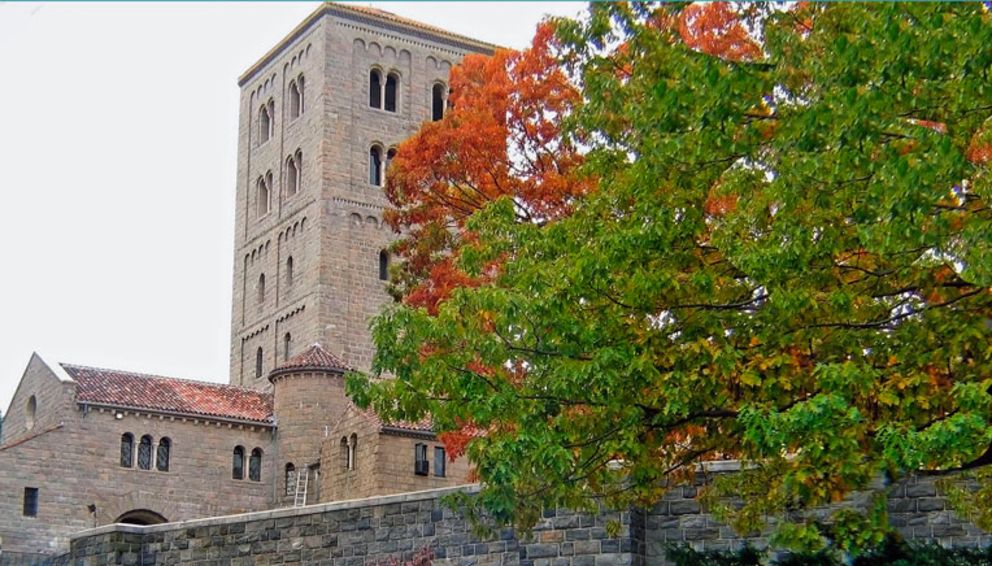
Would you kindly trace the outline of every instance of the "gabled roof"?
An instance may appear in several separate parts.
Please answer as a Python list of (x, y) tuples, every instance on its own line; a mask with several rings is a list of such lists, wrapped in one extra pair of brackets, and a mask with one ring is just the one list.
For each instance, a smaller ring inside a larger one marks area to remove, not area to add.
[(77, 384), (76, 399), (78, 403), (187, 415), (199, 415), (229, 420), (244, 421), (272, 425), (273, 399), (271, 394), (243, 388), (204, 382), (68, 364), (59, 364)]
[(315, 343), (299, 354), (290, 359), (270, 372), (269, 381), (283, 374), (309, 371), (314, 371), (341, 374), (351, 370), (344, 360), (323, 348), (320, 344)]

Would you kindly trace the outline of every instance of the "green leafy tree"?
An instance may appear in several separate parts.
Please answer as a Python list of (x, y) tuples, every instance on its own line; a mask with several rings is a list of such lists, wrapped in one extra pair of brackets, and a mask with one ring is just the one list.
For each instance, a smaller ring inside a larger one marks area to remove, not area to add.
[[(349, 380), (354, 397), (392, 418), (417, 418), (429, 412), (440, 431), (475, 431), (466, 448), (484, 489), (472, 502), (496, 520), (532, 525), (545, 505), (585, 509), (651, 504), (710, 459), (739, 458), (744, 469), (716, 486), (744, 497), (744, 505), (725, 514), (740, 530), (758, 529), (773, 515), (780, 541), (813, 549), (828, 543), (854, 550), (878, 543), (885, 524), (884, 504), (861, 514), (845, 509), (823, 524), (810, 520), (806, 510), (841, 499), (878, 478), (980, 468), (990, 462), (992, 365), (992, 150), (992, 17), (981, 4), (836, 4), (790, 6), (748, 5), (742, 14), (725, 6), (593, 4), (587, 20), (557, 22), (562, 62), (582, 96), (564, 131), (587, 149), (581, 174), (598, 184), (575, 202), (570, 214), (549, 222), (522, 221), (511, 198), (499, 198), (474, 212), (464, 225), (475, 236), (458, 250), (458, 268), (485, 283), (453, 290), (433, 311), (402, 304), (387, 309), (374, 323), (375, 371), (394, 380)], [(990, 482), (983, 480), (980, 502), (992, 500)]]

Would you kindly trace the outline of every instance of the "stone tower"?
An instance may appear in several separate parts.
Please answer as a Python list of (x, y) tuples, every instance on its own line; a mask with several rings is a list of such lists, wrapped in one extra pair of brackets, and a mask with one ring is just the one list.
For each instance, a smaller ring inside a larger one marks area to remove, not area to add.
[(392, 150), (425, 123), (444, 112), (449, 70), (467, 53), (491, 53), (494, 46), (371, 8), (325, 2), (238, 79), (241, 90), (236, 205), (230, 384), (268, 390), (268, 372), (316, 342), (354, 368), (367, 369), (373, 356), (368, 321), (388, 299), (383, 278), (389, 259), (385, 251), (393, 236), (381, 223), (385, 201), (381, 184)]

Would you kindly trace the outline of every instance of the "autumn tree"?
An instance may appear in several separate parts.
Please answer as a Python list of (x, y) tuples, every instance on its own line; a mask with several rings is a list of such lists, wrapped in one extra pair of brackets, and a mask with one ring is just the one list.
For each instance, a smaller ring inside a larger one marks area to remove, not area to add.
[[(992, 126), (992, 16), (979, 4), (833, 4), (748, 7), (746, 24), (727, 20), (727, 6), (708, 14), (693, 5), (593, 4), (586, 20), (557, 22), (562, 68), (581, 95), (566, 130), (584, 135), (582, 166), (564, 175), (597, 180), (592, 190), (568, 192), (568, 214), (539, 214), (534, 203), (521, 207), (523, 191), (487, 191), (456, 217), (450, 204), (434, 212), (472, 237), (427, 248), (473, 283), (446, 288), (442, 300), (409, 300), (386, 310), (374, 323), (375, 371), (396, 377), (379, 382), (350, 379), (351, 393), (389, 417), (415, 419), (429, 412), (441, 432), (471, 424), (480, 431), (466, 446), (484, 488), (474, 502), (495, 519), (533, 525), (544, 506), (649, 505), (712, 459), (738, 458), (743, 470), (714, 485), (745, 496), (743, 509), (725, 509), (725, 518), (743, 530), (759, 528), (767, 516), (788, 518), (775, 524), (779, 542), (853, 549), (873, 544), (884, 530), (884, 508), (839, 512), (826, 524), (811, 520), (810, 509), (872, 486), (875, 478), (981, 470), (991, 459), (992, 317)], [(445, 149), (406, 156), (405, 169), (425, 171), (411, 187), (431, 187), (436, 202), (473, 190), (452, 188), (461, 164), (473, 179), (497, 176), (466, 163), (417, 161), (487, 141), (443, 123), (424, 130), (450, 128)], [(992, 502), (992, 479), (979, 472), (980, 490), (971, 501)], [(412, 222), (410, 246), (419, 244), (421, 222)], [(700, 21), (719, 24), (719, 31), (693, 29)], [(445, 176), (436, 184), (426, 182), (433, 167)], [(468, 100), (456, 99), (454, 118)]]
[(386, 193), (392, 207), (386, 213), (386, 222), (402, 236), (394, 248), (403, 261), (394, 275), (394, 291), (407, 305), (424, 307), (433, 312), (454, 288), (476, 284), (457, 264), (461, 244), (472, 237), (464, 223), (475, 212), (503, 196), (514, 200), (516, 217), (522, 222), (546, 222), (566, 214), (575, 197), (584, 193), (591, 185), (573, 173), (582, 160), (571, 141), (561, 135), (561, 122), (572, 110), (580, 95), (557, 64), (553, 25), (546, 23), (539, 26), (530, 48), (520, 51), (499, 48), (492, 56), (470, 55), (451, 71), (449, 107), (442, 120), (426, 124), (417, 134), (400, 145), (387, 175)]

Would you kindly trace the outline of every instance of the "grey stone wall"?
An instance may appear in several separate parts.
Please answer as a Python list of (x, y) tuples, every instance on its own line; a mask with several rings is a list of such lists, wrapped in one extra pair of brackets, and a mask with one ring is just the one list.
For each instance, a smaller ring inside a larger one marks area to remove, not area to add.
[[(668, 544), (687, 544), (699, 550), (723, 550), (741, 547), (746, 541), (759, 548), (768, 544), (764, 536), (741, 537), (715, 519), (697, 504), (695, 487), (675, 488), (653, 510), (589, 515), (563, 510), (548, 510), (529, 538), (523, 539), (510, 529), (503, 529), (490, 539), (475, 538), (463, 517), (442, 505), (440, 497), (459, 489), (471, 491), (478, 488), (473, 486), (426, 491), (305, 507), (145, 527), (114, 525), (81, 533), (72, 539), (71, 563), (92, 566), (108, 564), (206, 564), (238, 566), (252, 564), (318, 564), (332, 566), (377, 565), (394, 558), (406, 559), (424, 546), (433, 549), (436, 566), (459, 564), (541, 566), (665, 565), (664, 550)], [(992, 544), (991, 536), (955, 516), (931, 479), (910, 479), (893, 487), (889, 501), (890, 521), (909, 540), (932, 541), (947, 546), (975, 546)], [(616, 536), (610, 536), (606, 525), (615, 521), (621, 528)]]
[[(334, 566), (377, 564), (393, 558), (409, 558), (421, 548), (431, 547), (435, 565), (472, 564), (482, 565), (631, 566), (643, 564), (631, 537), (632, 513), (623, 513), (588, 516), (565, 511), (548, 511), (529, 539), (521, 540), (508, 528), (485, 540), (473, 536), (463, 518), (441, 504), (439, 497), (454, 490), (446, 489), (243, 515), (144, 527), (117, 524), (81, 533), (72, 540), (70, 557), (73, 564), (96, 566), (115, 564), (212, 564), (216, 565), (315, 564)], [(620, 521), (621, 527), (618, 537), (607, 535), (607, 521)]]

